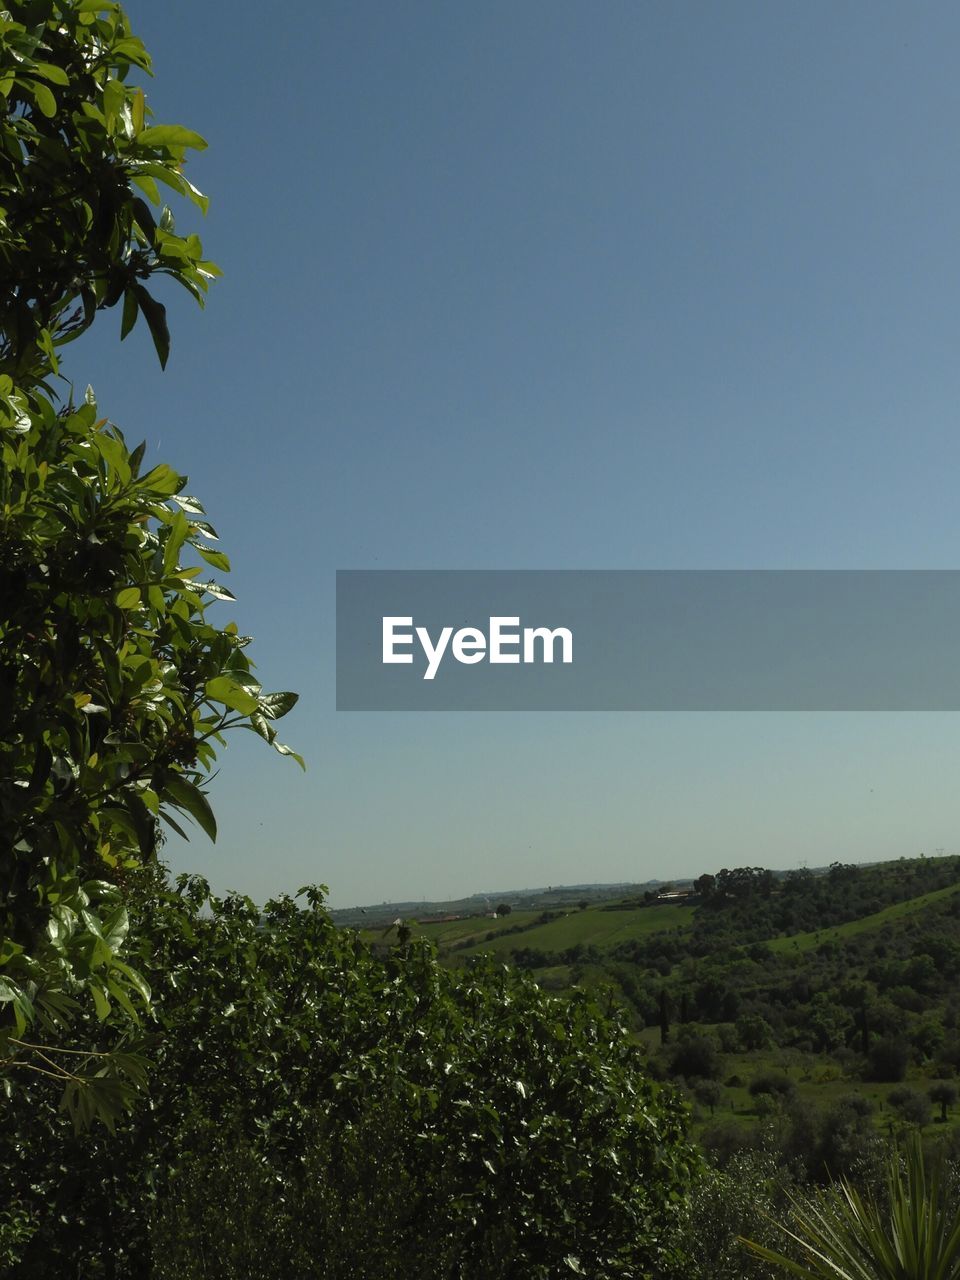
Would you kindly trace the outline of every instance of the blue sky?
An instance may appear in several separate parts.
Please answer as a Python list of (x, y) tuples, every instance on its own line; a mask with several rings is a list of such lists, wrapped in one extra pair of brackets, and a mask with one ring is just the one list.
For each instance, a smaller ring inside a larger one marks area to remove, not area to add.
[(258, 897), (325, 881), (335, 905), (552, 883), (693, 875), (728, 864), (809, 865), (957, 849), (960, 721), (942, 715), (338, 714), (334, 711), (334, 570), (343, 568), (958, 568), (960, 176), (956, 143), (960, 9), (949, 3), (684, 3), (300, 3), (266, 6), (128, 0), (131, 21), (155, 57), (148, 98), (159, 120), (188, 124), (209, 139), (189, 174), (213, 199), (201, 234), (225, 273), (201, 314), (183, 293), (170, 296), (173, 354), (163, 374), (140, 327), (119, 347), (119, 313), (66, 353), (65, 372), (96, 387), (102, 409), (159, 458), (188, 473), (233, 560), (234, 617), (251, 634), (264, 684), (302, 693), (285, 735), (308, 757), (307, 776), (247, 735), (227, 749), (212, 790), (221, 839), (167, 847), (171, 862)]

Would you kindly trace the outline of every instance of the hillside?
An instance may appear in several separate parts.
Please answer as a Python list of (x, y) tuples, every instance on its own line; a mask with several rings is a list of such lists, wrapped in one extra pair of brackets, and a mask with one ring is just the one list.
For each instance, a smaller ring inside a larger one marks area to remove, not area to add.
[[(581, 984), (623, 1007), (638, 1039), (647, 1047), (651, 1072), (684, 1088), (696, 1108), (699, 1131), (707, 1145), (735, 1146), (760, 1124), (819, 1124), (844, 1125), (852, 1131), (907, 1123), (953, 1125), (954, 1077), (960, 1069), (960, 857), (948, 857), (775, 874), (760, 868), (738, 868), (700, 877), (683, 900), (658, 900), (654, 890), (549, 910), (409, 924), (413, 933), (433, 940), (448, 965), (467, 966), (486, 954), (531, 971), (542, 986), (561, 991)], [(807, 1134), (804, 1158), (818, 1159), (823, 1151)]]

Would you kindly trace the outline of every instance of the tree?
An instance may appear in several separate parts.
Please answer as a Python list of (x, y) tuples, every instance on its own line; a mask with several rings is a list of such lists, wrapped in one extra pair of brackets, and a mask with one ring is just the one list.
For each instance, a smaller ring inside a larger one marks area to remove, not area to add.
[(941, 1107), (940, 1121), (946, 1124), (948, 1107), (952, 1106), (957, 1102), (958, 1092), (956, 1085), (949, 1081), (938, 1081), (931, 1086), (928, 1092), (931, 1101)]
[(722, 1060), (717, 1042), (712, 1036), (700, 1034), (688, 1028), (683, 1030), (680, 1037), (672, 1048), (669, 1057), (671, 1075), (681, 1076), (689, 1080), (714, 1079), (720, 1075), (722, 1067)]
[(930, 1101), (927, 1096), (918, 1091), (906, 1086), (901, 1086), (889, 1092), (887, 1101), (905, 1123), (922, 1127), (930, 1122)]
[(705, 903), (710, 901), (716, 889), (716, 878), (712, 874), (704, 873), (695, 880), (693, 887), (694, 891)]
[(709, 1108), (711, 1116), (714, 1115), (716, 1106), (721, 1102), (723, 1095), (722, 1087), (717, 1080), (701, 1080), (694, 1089), (694, 1095), (698, 1103)]
[(754, 1012), (741, 1016), (736, 1022), (736, 1032), (744, 1048), (748, 1051), (762, 1050), (769, 1047), (773, 1041), (773, 1033), (769, 1023), (758, 1013)]
[(176, 235), (170, 210), (162, 207), (160, 191), (163, 186), (206, 210), (207, 200), (182, 173), (187, 152), (207, 145), (198, 134), (181, 126), (152, 124), (143, 90), (125, 84), (132, 70), (150, 74), (150, 58), (119, 5), (106, 0), (101, 6), (79, 0), (11, 0), (0, 18), (0, 156), (0, 189), (5, 216), (0, 231), (0, 260), (5, 287), (0, 309), (0, 367), (18, 390), (5, 392), (19, 396), (57, 373), (57, 350), (91, 325), (98, 310), (123, 302), (122, 337), (128, 333), (142, 310), (163, 364), (170, 346), (164, 306), (149, 293), (144, 282), (154, 275), (171, 275), (201, 303), (209, 282), (220, 270), (203, 258), (199, 237)]
[(898, 1037), (887, 1037), (874, 1044), (868, 1056), (866, 1078), (874, 1081), (895, 1083), (903, 1080), (905, 1075), (910, 1056), (908, 1045)]
[(503, 917), (512, 913), (512, 907), (507, 902), (502, 902), (496, 907), (495, 914), (499, 917)]
[(271, 723), (292, 708), (296, 695), (263, 693), (235, 623), (217, 628), (206, 615), (210, 603), (233, 596), (202, 573), (230, 569), (199, 501), (182, 493), (187, 480), (164, 463), (144, 468), (144, 445), (129, 450), (121, 432), (101, 416), (91, 389), (79, 404), (57, 392), (61, 348), (91, 324), (98, 311), (123, 302), (122, 338), (143, 313), (162, 364), (170, 350), (165, 311), (144, 284), (155, 275), (171, 275), (200, 302), (217, 269), (203, 258), (198, 236), (178, 237), (161, 186), (206, 207), (206, 199), (182, 174), (187, 152), (205, 145), (197, 134), (178, 126), (152, 124), (143, 91), (126, 83), (129, 72), (149, 72), (150, 60), (119, 5), (78, 0), (15, 0), (0, 15), (0, 268), (7, 283), (0, 306), (0, 1058), (7, 1088), (23, 1067), (60, 1079), (65, 1101), (81, 1123), (96, 1114), (110, 1124), (145, 1077), (143, 1055), (120, 1042), (88, 1060), (53, 1043), (89, 999), (98, 1017), (128, 1032), (151, 995), (146, 981), (123, 958), (129, 921), (122, 894), (130, 873), (156, 855), (162, 818), (181, 834), (184, 816), (214, 839), (217, 827), (203, 787), (226, 730), (239, 726), (254, 731), (287, 755)]

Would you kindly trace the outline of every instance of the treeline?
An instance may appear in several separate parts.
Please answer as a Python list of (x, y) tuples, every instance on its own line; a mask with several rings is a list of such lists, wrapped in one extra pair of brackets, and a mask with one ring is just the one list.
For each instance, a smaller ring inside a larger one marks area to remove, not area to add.
[(694, 883), (701, 905), (695, 922), (693, 948), (715, 945), (722, 937), (734, 938), (740, 943), (818, 930), (855, 921), (885, 908), (952, 885), (960, 878), (960, 857), (910, 859), (864, 867), (834, 863), (826, 873), (816, 874), (807, 869), (792, 870), (780, 878), (764, 868), (740, 868), (702, 876)]

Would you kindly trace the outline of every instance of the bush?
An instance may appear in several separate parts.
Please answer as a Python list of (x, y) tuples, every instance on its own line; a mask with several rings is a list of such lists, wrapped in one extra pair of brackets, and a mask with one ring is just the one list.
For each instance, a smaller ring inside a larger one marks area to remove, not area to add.
[(765, 1280), (770, 1274), (765, 1264), (745, 1253), (739, 1238), (760, 1232), (762, 1240), (773, 1246), (780, 1236), (774, 1223), (783, 1217), (794, 1182), (775, 1156), (765, 1151), (741, 1150), (729, 1158), (723, 1170), (709, 1169), (692, 1190), (683, 1227), (683, 1253), (690, 1258), (690, 1268), (677, 1276), (676, 1280), (738, 1280)]
[[(330, 922), (315, 891), (306, 910), (280, 898), (261, 912), (247, 898), (212, 898), (203, 882), (182, 878), (176, 893), (156, 884), (134, 904), (141, 965), (152, 984), (161, 1031), (150, 1108), (142, 1108), (109, 1139), (94, 1134), (75, 1139), (45, 1095), (29, 1085), (15, 1098), (0, 1136), (0, 1179), (17, 1188), (39, 1226), (18, 1274), (24, 1280), (44, 1280), (53, 1273), (99, 1277), (105, 1256), (118, 1280), (169, 1265), (168, 1274), (243, 1275), (245, 1239), (272, 1258), (245, 1273), (259, 1277), (375, 1275), (362, 1255), (345, 1251), (333, 1272), (323, 1260), (347, 1231), (387, 1257), (416, 1260), (417, 1276), (515, 1276), (540, 1280), (562, 1273), (568, 1257), (597, 1279), (664, 1269), (676, 1248), (675, 1229), (697, 1158), (685, 1140), (685, 1110), (675, 1094), (652, 1086), (627, 1028), (579, 993), (564, 1001), (546, 995), (523, 974), (484, 963), (455, 974), (441, 967), (427, 944), (407, 943), (380, 957)], [(490, 1259), (488, 1270), (469, 1271), (470, 1259)], [(223, 1201), (223, 1229), (210, 1220)]]

